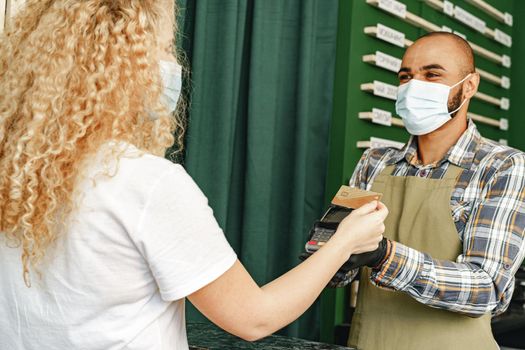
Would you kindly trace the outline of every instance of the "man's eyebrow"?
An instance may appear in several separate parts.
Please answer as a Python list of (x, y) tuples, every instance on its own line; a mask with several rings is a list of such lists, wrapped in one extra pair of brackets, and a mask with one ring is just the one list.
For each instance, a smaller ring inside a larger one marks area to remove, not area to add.
[(404, 72), (409, 73), (411, 70), (411, 68), (407, 67), (403, 67), (399, 70), (398, 74)]
[(429, 64), (431, 65), (427, 65), (420, 68), (420, 70), (426, 70), (437, 69), (446, 71), (446, 69), (442, 66), (438, 64)]

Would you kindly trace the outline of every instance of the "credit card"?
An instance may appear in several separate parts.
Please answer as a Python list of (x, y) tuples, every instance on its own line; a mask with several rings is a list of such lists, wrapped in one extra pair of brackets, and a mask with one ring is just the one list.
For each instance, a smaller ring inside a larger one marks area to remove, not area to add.
[(370, 202), (375, 200), (379, 200), (382, 198), (382, 194), (380, 193), (358, 189), (353, 187), (342, 185), (339, 190), (333, 199), (331, 203), (335, 205), (352, 209), (356, 209)]

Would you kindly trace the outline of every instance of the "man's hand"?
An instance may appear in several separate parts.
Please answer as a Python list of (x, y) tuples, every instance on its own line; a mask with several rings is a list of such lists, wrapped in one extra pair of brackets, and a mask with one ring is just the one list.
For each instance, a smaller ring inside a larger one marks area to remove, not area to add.
[(386, 238), (383, 238), (379, 244), (378, 248), (374, 251), (351, 255), (347, 263), (342, 266), (347, 270), (355, 269), (360, 267), (367, 266), (373, 268), (377, 268), (381, 267), (384, 262), (388, 259), (390, 251), (391, 245), (390, 241)]

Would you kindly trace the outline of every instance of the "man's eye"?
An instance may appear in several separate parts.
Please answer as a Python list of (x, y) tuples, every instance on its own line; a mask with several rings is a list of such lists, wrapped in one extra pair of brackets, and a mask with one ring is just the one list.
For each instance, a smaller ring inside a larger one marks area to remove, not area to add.
[(408, 75), (399, 75), (398, 77), (399, 81), (404, 81), (410, 79), (410, 76)]
[(439, 77), (439, 74), (434, 73), (430, 72), (429, 71), (426, 75), (427, 78), (432, 78)]

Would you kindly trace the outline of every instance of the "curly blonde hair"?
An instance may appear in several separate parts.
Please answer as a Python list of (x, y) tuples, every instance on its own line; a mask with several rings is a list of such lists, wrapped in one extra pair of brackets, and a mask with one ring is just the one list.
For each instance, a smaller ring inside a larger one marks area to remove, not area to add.
[[(29, 270), (40, 262), (50, 244), (57, 239), (59, 225), (71, 211), (73, 206), (72, 195), (84, 161), (109, 140), (125, 141), (144, 151), (162, 156), (173, 145), (181, 151), (184, 131), (183, 118), (168, 113), (161, 100), (162, 89), (157, 56), (159, 23), (169, 3), (174, 9), (174, 1), (144, 0), (30, 0), (0, 37), (0, 229), (10, 242), (20, 247), (25, 283), (30, 286)], [(151, 118), (152, 112), (158, 118)]]

